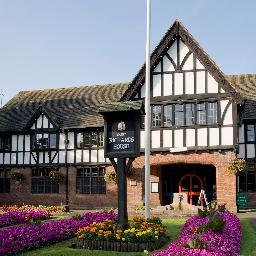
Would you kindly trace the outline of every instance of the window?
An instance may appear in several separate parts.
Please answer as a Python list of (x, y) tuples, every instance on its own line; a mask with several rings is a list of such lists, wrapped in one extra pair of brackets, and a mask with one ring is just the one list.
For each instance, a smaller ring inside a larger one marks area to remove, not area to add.
[(165, 127), (169, 127), (172, 126), (172, 105), (167, 105), (165, 106), (164, 107), (164, 125)]
[(104, 143), (104, 139), (103, 132), (96, 131), (94, 132), (89, 132), (77, 133), (76, 138), (77, 148), (82, 148), (99, 147), (103, 147)]
[(59, 184), (51, 178), (50, 178), (49, 174), (52, 169), (50, 168), (35, 168), (37, 169), (32, 169), (31, 191), (33, 193), (59, 193)]
[(10, 170), (8, 169), (0, 169), (0, 193), (9, 193), (10, 191)]
[(175, 125), (178, 126), (183, 126), (184, 124), (184, 105), (180, 104), (176, 104), (175, 107), (174, 111), (175, 117)]
[(1, 137), (0, 138), (0, 150), (3, 151), (11, 151), (12, 141), (12, 136), (3, 136)]
[(197, 104), (197, 124), (203, 125), (206, 124), (206, 103), (201, 103)]
[(77, 168), (76, 187), (76, 192), (80, 194), (105, 194), (106, 192), (106, 183), (104, 178), (105, 172), (105, 168), (103, 167), (80, 167), (82, 168)]
[(247, 172), (244, 174), (239, 176), (239, 192), (256, 192), (256, 166), (254, 164), (250, 164), (249, 163)]
[(194, 124), (194, 104), (185, 104), (186, 112), (186, 125), (190, 125)]
[(57, 149), (58, 145), (57, 144), (57, 134), (55, 133), (38, 133), (32, 135), (31, 140), (32, 150), (37, 149)]
[(217, 123), (217, 102), (208, 102), (208, 106), (207, 119), (207, 123), (209, 124), (213, 124)]
[(160, 105), (155, 105), (157, 106), (153, 106), (152, 109), (152, 126), (154, 127), (163, 125), (162, 124), (162, 109)]
[(246, 127), (246, 134), (247, 142), (254, 142), (255, 140), (255, 129), (253, 124), (248, 125), (250, 124), (248, 124)]

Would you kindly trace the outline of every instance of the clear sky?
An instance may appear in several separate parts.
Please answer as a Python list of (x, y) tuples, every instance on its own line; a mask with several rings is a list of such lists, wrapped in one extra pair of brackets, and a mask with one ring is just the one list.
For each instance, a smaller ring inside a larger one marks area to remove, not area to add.
[[(135, 75), (145, 60), (146, 0), (0, 0), (0, 87), (5, 92), (4, 103), (21, 90), (27, 90), (120, 82), (130, 81)], [(177, 18), (181, 21), (226, 74), (256, 73), (256, 0), (250, 0), (152, 0), (152, 48), (156, 45), (166, 31)]]

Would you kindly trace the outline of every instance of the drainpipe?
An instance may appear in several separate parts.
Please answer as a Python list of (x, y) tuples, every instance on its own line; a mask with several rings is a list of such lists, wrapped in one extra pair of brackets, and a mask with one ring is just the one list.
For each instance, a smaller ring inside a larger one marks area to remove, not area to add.
[(65, 138), (64, 142), (65, 146), (65, 167), (66, 171), (65, 186), (65, 211), (68, 212), (69, 212), (69, 191), (68, 187), (69, 183), (68, 180), (69, 182), (68, 174), (69, 172), (68, 171), (67, 154), (67, 150), (69, 142), (68, 137), (68, 133), (66, 130), (65, 134)]

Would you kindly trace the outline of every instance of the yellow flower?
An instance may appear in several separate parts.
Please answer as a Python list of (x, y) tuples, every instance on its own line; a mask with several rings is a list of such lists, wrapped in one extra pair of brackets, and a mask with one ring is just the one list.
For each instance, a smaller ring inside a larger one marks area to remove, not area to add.
[(122, 241), (125, 241), (125, 238), (122, 238)]

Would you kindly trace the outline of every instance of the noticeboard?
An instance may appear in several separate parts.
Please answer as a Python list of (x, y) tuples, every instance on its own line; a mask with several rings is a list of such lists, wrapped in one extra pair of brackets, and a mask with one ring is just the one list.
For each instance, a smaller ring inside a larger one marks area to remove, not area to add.
[(239, 193), (241, 194), (237, 194), (237, 205), (241, 207), (247, 207), (248, 203), (248, 195), (246, 194)]
[(140, 155), (140, 112), (131, 111), (133, 112), (121, 113), (113, 113), (115, 114), (105, 116), (105, 157), (111, 158), (124, 157), (136, 157)]

